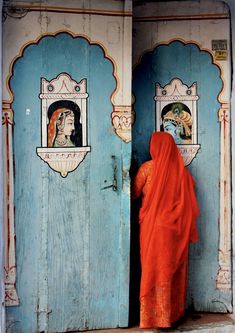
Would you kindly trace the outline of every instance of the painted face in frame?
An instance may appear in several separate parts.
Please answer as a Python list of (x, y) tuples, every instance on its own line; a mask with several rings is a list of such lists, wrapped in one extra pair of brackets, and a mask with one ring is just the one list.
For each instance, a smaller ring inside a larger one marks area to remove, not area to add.
[(74, 117), (70, 115), (68, 115), (65, 119), (64, 127), (63, 131), (66, 136), (70, 136), (74, 130), (75, 129), (74, 124)]
[(169, 133), (174, 139), (177, 144), (182, 143), (182, 140), (179, 135), (180, 130), (174, 123), (170, 121), (167, 121), (163, 123), (163, 127), (165, 132)]

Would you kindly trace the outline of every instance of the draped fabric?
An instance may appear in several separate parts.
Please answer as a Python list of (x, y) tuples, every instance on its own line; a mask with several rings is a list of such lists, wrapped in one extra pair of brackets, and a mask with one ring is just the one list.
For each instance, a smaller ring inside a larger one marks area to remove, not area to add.
[(133, 193), (134, 197), (138, 197), (142, 192), (143, 196), (139, 217), (140, 227), (141, 275), (140, 298), (140, 325), (142, 328), (159, 327), (170, 327), (173, 322), (178, 320), (184, 313), (187, 281), (188, 259), (188, 245), (190, 241), (195, 242), (198, 238), (196, 227), (196, 221), (199, 211), (194, 191), (194, 180), (185, 167), (182, 158), (174, 141), (171, 135), (163, 132), (154, 132), (151, 138), (150, 145), (150, 152), (152, 160), (145, 163), (140, 167), (134, 182)]
[(53, 147), (55, 138), (57, 133), (57, 121), (61, 113), (62, 113), (67, 110), (64, 108), (60, 108), (56, 110), (55, 110), (52, 115), (50, 119), (50, 121), (48, 127), (48, 147)]

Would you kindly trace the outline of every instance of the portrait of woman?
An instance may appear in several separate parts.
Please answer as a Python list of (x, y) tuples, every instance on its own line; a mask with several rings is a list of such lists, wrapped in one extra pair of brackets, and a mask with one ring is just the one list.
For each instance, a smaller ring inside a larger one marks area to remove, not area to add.
[(196, 242), (198, 238), (196, 227), (196, 221), (199, 211), (194, 190), (195, 182), (186, 167), (172, 136), (168, 133), (162, 132), (156, 132), (151, 135), (150, 148), (151, 159), (141, 165), (134, 179), (132, 189), (132, 199), (142, 197), (142, 202), (139, 214), (139, 227), (141, 272), (140, 293), (140, 328), (147, 328), (159, 327), (164, 328), (170, 327), (184, 315), (186, 298), (188, 263), (188, 248), (189, 242)]
[(64, 108), (55, 111), (52, 116), (48, 127), (48, 146), (51, 147), (74, 147), (75, 145), (71, 140), (71, 136), (75, 128), (74, 125), (74, 114), (71, 110)]
[(77, 106), (73, 102), (67, 101), (60, 101), (55, 103), (49, 108), (48, 113), (49, 123), (47, 129), (47, 139), (48, 147), (62, 148), (67, 147), (75, 147), (82, 146), (82, 133), (80, 121), (80, 111)]

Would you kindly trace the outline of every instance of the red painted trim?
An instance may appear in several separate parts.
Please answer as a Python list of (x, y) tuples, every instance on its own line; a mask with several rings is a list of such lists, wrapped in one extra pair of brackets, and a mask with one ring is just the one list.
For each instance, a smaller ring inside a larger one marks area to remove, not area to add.
[(105, 16), (120, 17), (131, 17), (133, 16), (132, 13), (118, 12), (117, 13), (113, 12), (96, 12), (95, 10), (93, 11), (80, 11), (66, 10), (66, 9), (64, 10), (43, 8), (28, 8), (27, 11), (30, 12), (47, 12), (68, 14), (85, 15)]

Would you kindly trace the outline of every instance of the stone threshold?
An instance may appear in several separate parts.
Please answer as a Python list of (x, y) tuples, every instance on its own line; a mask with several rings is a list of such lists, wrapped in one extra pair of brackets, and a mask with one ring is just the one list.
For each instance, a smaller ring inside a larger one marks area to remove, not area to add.
[[(109, 329), (96, 330), (97, 333), (177, 333), (181, 332), (188, 333), (186, 332), (193, 333), (235, 333), (235, 320), (229, 314), (199, 313), (195, 313), (186, 316), (176, 327), (169, 329), (160, 329), (156, 328), (150, 329), (141, 329), (138, 327), (123, 328)], [(95, 332), (93, 331), (85, 331), (88, 332)]]

